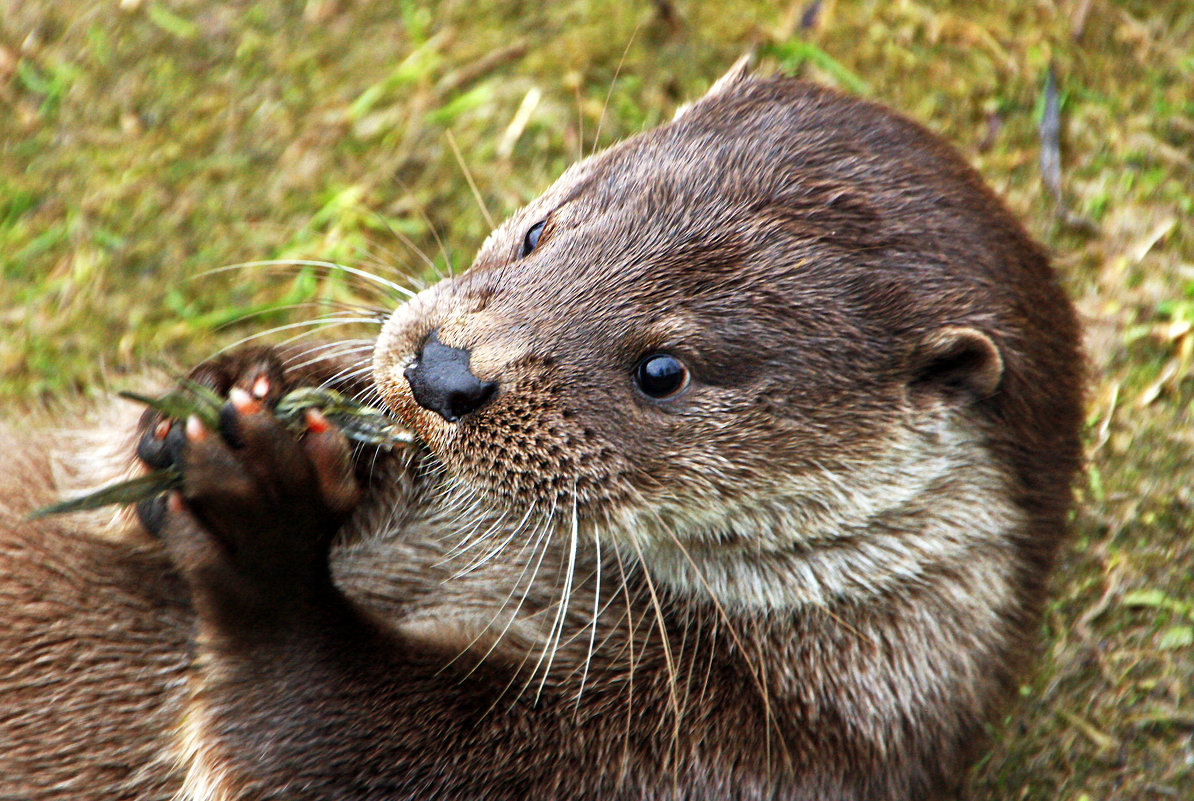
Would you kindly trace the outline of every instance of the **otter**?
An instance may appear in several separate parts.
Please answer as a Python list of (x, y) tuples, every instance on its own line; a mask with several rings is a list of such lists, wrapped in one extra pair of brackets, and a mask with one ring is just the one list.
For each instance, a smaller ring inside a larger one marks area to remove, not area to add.
[[(191, 376), (228, 399), (217, 426), (148, 416), (98, 429), (109, 456), (56, 434), (4, 433), (4, 451), (18, 456), (0, 479), (0, 797), (32, 799), (584, 799), (941, 799), (955, 797), (983, 742), (984, 725), (1005, 706), (1028, 662), (1078, 467), (1082, 368), (1077, 318), (1043, 252), (963, 159), (930, 132), (884, 107), (784, 77), (755, 77), (742, 62), (672, 121), (582, 161), (489, 236), (469, 270), (424, 290), (389, 314), (367, 357), (345, 342), (318, 351), (244, 348), (200, 366)], [(296, 386), (330, 386), (386, 408), (415, 436), (414, 447), (354, 447), (315, 409), (297, 436), (270, 414), (277, 397)], [(128, 471), (175, 464), (184, 486), (125, 514), (27, 521), (26, 512), (64, 487), (109, 481), (104, 462)], [(73, 472), (51, 456), (50, 439), (73, 450)]]

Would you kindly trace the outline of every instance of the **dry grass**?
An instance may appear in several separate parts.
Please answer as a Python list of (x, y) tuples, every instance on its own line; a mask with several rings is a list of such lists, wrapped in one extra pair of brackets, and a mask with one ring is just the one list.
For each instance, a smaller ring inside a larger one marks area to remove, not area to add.
[[(800, 27), (807, 3), (588, 2), (513, 3), (311, 0), (298, 12), (279, 0), (245, 3), (28, 0), (0, 5), (0, 392), (12, 408), (28, 408), (52, 397), (100, 391), (127, 371), (163, 358), (186, 365), (239, 336), (289, 319), (282, 304), (354, 297), (348, 281), (316, 270), (238, 271), (194, 278), (213, 267), (257, 259), (316, 257), (384, 271), (428, 272), (400, 240), (406, 236), (445, 267), (436, 232), (459, 269), (488, 229), (447, 142), (451, 131), (490, 211), (499, 217), (532, 197), (580, 153), (664, 120), (681, 100), (694, 97), (750, 44), (761, 48), (764, 69), (780, 67), (886, 101), (957, 143), (1050, 248), (1088, 322), (1092, 382), (1089, 416), (1090, 472), (1046, 627), (1045, 659), (976, 775), (976, 799), (1194, 799), (1194, 378), (1189, 374), (1194, 333), (1194, 7), (1186, 0), (1023, 0), (970, 3), (824, 0), (813, 27)], [(1041, 184), (1037, 127), (1045, 71), (1054, 64), (1063, 99), (1062, 209)]]

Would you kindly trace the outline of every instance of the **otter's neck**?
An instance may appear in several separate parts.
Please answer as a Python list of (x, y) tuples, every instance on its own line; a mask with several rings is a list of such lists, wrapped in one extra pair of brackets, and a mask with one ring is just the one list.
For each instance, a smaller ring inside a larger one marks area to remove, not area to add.
[(937, 584), (940, 591), (1000, 609), (1009, 599), (1009, 554), (1015, 534), (1023, 528), (1023, 515), (1010, 500), (1009, 481), (977, 436), (947, 417), (936, 426), (902, 430), (879, 459), (844, 472), (825, 471), (793, 478), (772, 497), (728, 511), (720, 518), (693, 521), (701, 527), (689, 528), (682, 517), (654, 524), (643, 561), (655, 579), (686, 597), (714, 599), (726, 609), (780, 611), (833, 606), (843, 602), (869, 602), (880, 596)]

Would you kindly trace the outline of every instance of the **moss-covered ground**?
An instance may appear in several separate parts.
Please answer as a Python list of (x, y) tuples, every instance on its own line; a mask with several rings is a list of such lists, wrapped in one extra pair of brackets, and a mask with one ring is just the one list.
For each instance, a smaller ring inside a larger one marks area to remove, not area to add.
[[(1044, 627), (1041, 666), (1024, 684), (1022, 704), (1001, 724), (972, 784), (977, 800), (1194, 799), (1194, 375), (1194, 5), (1185, 0), (1019, 0), (955, 3), (925, 0), (570, 2), (351, 0), (204, 2), (200, 0), (24, 0), (0, 3), (0, 401), (7, 416), (67, 397), (104, 392), (147, 364), (186, 365), (239, 338), (360, 299), (356, 281), (316, 267), (212, 269), (271, 258), (325, 260), (379, 272), (432, 276), (414, 250), (461, 269), (489, 229), (477, 198), (498, 218), (532, 197), (577, 156), (668, 118), (680, 102), (695, 97), (749, 46), (758, 49), (763, 70), (783, 69), (891, 104), (955, 142), (1048, 247), (1086, 321), (1092, 378), (1087, 427), (1089, 469), (1080, 487), (1075, 536), (1066, 551)], [(1040, 124), (1050, 64), (1057, 78), (1062, 128), (1059, 194), (1042, 179)]]

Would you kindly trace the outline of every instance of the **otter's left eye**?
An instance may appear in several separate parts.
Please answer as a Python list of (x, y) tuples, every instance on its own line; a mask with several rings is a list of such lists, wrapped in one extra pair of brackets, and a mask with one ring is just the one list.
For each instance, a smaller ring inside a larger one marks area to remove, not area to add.
[(526, 257), (537, 247), (542, 232), (545, 226), (546, 220), (542, 220), (532, 225), (525, 235), (522, 249), (520, 254), (520, 258)]
[(644, 394), (651, 398), (662, 399), (670, 397), (678, 393), (687, 385), (689, 378), (689, 371), (682, 361), (669, 354), (654, 354), (643, 359), (635, 369), (634, 377), (637, 385)]

